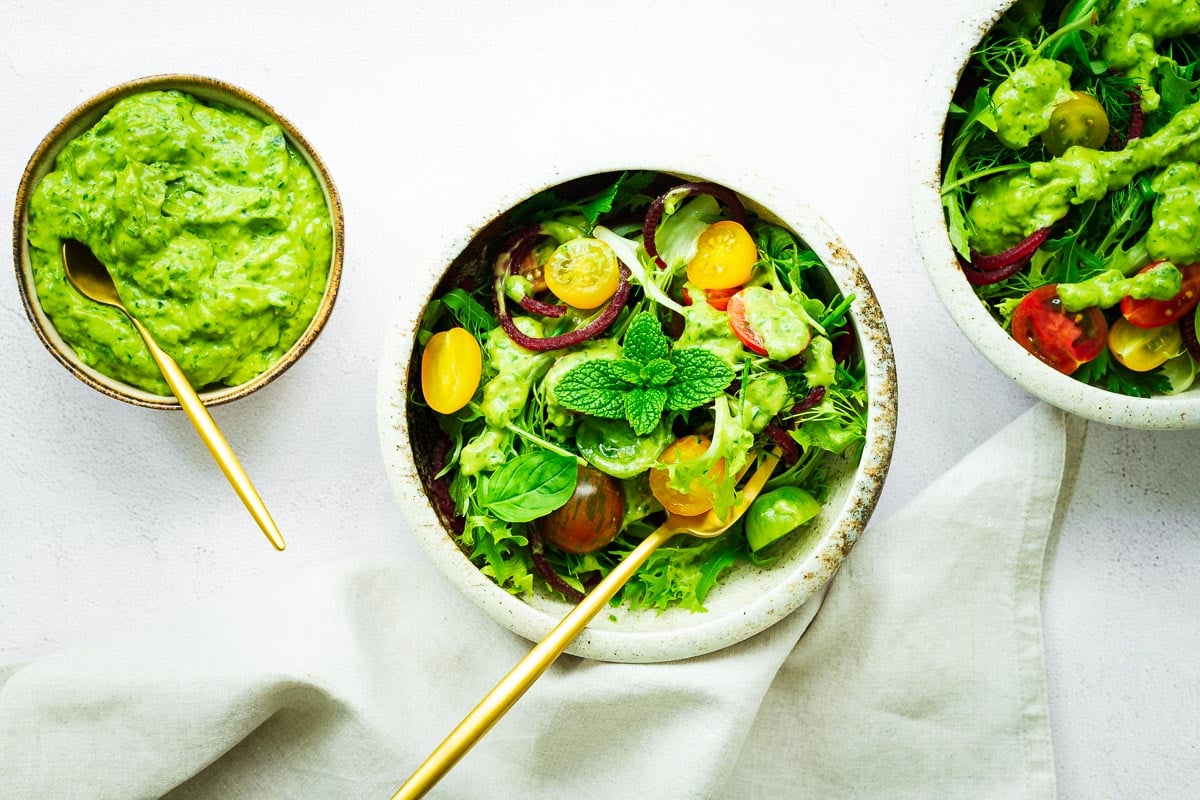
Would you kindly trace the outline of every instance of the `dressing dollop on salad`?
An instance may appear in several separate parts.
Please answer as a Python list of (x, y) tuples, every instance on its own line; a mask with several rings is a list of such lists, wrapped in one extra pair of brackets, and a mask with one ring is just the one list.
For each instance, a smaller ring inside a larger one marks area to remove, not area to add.
[(966, 276), (986, 306), (1024, 348), (1054, 369), (1110, 391), (1141, 397), (1182, 392), (1193, 386), (1200, 353), (1195, 327), (1200, 290), (1200, 4), (1194, 0), (1020, 0), (1000, 19), (969, 58), (947, 118), (941, 192), (950, 238)]
[(737, 476), (769, 450), (782, 453), (782, 465), (740, 522), (717, 539), (680, 541), (659, 549), (613, 601), (637, 608), (700, 610), (721, 576), (739, 563), (770, 564), (781, 543), (814, 532), (831, 477), (858, 464), (866, 432), (864, 373), (848, 311), (854, 298), (838, 295), (818, 256), (791, 232), (748, 211), (736, 194), (725, 187), (641, 171), (595, 176), (540, 193), (507, 213), (500, 228), (445, 280), (424, 314), (418, 336), (420, 391), (412, 396), (414, 412), (431, 414), (437, 425), (425, 486), (463, 551), (497, 584), (518, 596), (545, 589), (575, 602), (670, 514), (727, 513), (738, 500)]

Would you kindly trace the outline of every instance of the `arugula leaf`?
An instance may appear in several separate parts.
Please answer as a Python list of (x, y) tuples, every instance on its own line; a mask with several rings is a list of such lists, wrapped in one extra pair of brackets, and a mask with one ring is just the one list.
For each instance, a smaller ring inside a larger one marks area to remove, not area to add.
[(636, 435), (643, 436), (647, 435), (656, 428), (661, 418), (667, 398), (668, 391), (660, 387), (649, 387), (632, 389), (624, 394), (625, 415), (631, 427)]
[(550, 513), (565, 504), (574, 493), (577, 475), (577, 462), (575, 458), (543, 450), (535, 450), (510, 461), (480, 481), (479, 503), (497, 518), (507, 522), (527, 522)]
[(478, 340), (482, 340), (488, 332), (496, 328), (499, 324), (496, 318), (490, 313), (473, 297), (461, 288), (456, 288), (441, 297), (441, 301), (451, 312), (460, 324), (471, 333)]

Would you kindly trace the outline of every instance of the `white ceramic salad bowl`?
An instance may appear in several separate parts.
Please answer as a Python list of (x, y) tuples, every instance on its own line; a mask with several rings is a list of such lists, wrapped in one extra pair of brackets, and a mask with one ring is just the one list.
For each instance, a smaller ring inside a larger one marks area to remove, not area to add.
[(938, 296), (963, 334), (995, 367), (1034, 396), (1074, 414), (1111, 425), (1149, 429), (1183, 429), (1200, 427), (1200, 383), (1181, 394), (1140, 398), (1109, 391), (1083, 383), (1048, 366), (1019, 345), (987, 310), (968, 282), (950, 240), (941, 199), (943, 138), (949, 105), (972, 52), (1005, 12), (1014, 4), (1011, 0), (988, 0), (965, 16), (944, 48), (927, 82), (915, 121), (913, 189), (912, 200), (915, 226), (926, 270)]
[(461, 240), (451, 245), (436, 268), (414, 270), (415, 281), (399, 304), (380, 365), (376, 411), (388, 477), (413, 534), (443, 574), (480, 609), (510, 630), (530, 640), (539, 640), (571, 608), (562, 598), (538, 591), (525, 600), (500, 588), (474, 565), (451, 537), (425, 491), (435, 427), (409, 400), (419, 378), (419, 358), (415, 358), (417, 333), (426, 304), (437, 295), (473, 246), (496, 235), (502, 218), (513, 206), (542, 190), (580, 177), (625, 169), (648, 169), (690, 180), (712, 181), (737, 192), (753, 212), (798, 234), (822, 258), (838, 291), (856, 296), (850, 314), (857, 333), (856, 347), (864, 362), (868, 396), (866, 444), (857, 467), (831, 479), (829, 497), (813, 526), (820, 533), (779, 547), (777, 559), (765, 567), (741, 563), (724, 575), (705, 601), (707, 611), (698, 613), (675, 607), (662, 612), (612, 607), (585, 630), (567, 652), (592, 659), (625, 662), (658, 662), (691, 657), (729, 646), (760, 632), (801, 605), (832, 576), (865, 527), (879, 496), (891, 457), (896, 425), (896, 381), (891, 345), (879, 305), (862, 270), (836, 236), (812, 210), (755, 175), (710, 165), (682, 164), (677, 159), (669, 163), (612, 163), (531, 177), (528, 185), (497, 200), (496, 214), (478, 221)]

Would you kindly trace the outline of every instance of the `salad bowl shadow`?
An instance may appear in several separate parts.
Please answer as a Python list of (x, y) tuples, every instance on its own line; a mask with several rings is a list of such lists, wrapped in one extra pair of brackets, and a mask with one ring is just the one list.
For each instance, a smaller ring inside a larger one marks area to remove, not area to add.
[(793, 231), (812, 247), (827, 267), (828, 290), (855, 296), (850, 312), (856, 333), (855, 349), (864, 364), (868, 399), (866, 441), (858, 463), (830, 476), (828, 498), (807, 534), (783, 541), (770, 564), (738, 563), (706, 597), (704, 613), (674, 607), (661, 611), (610, 606), (566, 650), (573, 655), (613, 662), (660, 662), (696, 656), (738, 643), (782, 620), (818, 592), (836, 571), (865, 528), (880, 494), (890, 461), (896, 429), (897, 397), (895, 369), (890, 340), (880, 307), (862, 269), (826, 224), (808, 207), (747, 171), (683, 165), (675, 163), (604, 165), (536, 180), (498, 203), (497, 210), (446, 249), (443, 261), (401, 299), (390, 330), (379, 369), (376, 413), (387, 475), (412, 534), (443, 575), (479, 609), (512, 632), (532, 641), (540, 640), (572, 607), (561, 597), (537, 589), (528, 599), (508, 593), (483, 574), (451, 536), (451, 521), (442, 516), (433, 497), (433, 450), (440, 430), (430, 410), (409, 398), (420, 397), (421, 356), (417, 337), (427, 303), (456, 285), (472, 264), (477, 266), (487, 243), (504, 231), (506, 214), (522, 201), (549, 187), (569, 195), (570, 186), (620, 174), (621, 169), (648, 169), (687, 181), (710, 181), (735, 191), (753, 214)]
[(55, 168), (56, 158), (65, 145), (96, 124), (120, 100), (146, 91), (180, 90), (204, 102), (234, 109), (257, 119), (279, 125), (289, 146), (310, 166), (324, 196), (332, 230), (331, 255), (327, 279), (317, 311), (297, 341), (266, 370), (247, 381), (231, 386), (195, 387), (205, 406), (220, 405), (246, 396), (278, 378), (304, 354), (317, 338), (329, 317), (338, 293), (343, 262), (344, 228), (341, 200), (332, 179), (320, 157), (295, 126), (260, 98), (239, 87), (210, 77), (186, 74), (164, 74), (135, 79), (104, 90), (69, 112), (42, 140), (26, 165), (17, 191), (14, 213), (13, 255), (17, 274), (17, 284), (24, 308), (37, 336), (49, 352), (79, 380), (101, 393), (140, 407), (179, 411), (181, 406), (173, 395), (159, 395), (104, 374), (85, 363), (59, 333), (39, 303), (28, 241), (30, 200), (41, 179)]
[(1200, 383), (1179, 394), (1136, 397), (1102, 389), (1071, 377), (1042, 362), (1014, 340), (984, 305), (969, 282), (951, 240), (942, 200), (942, 159), (949, 109), (971, 55), (997, 22), (1014, 4), (1014, 0), (986, 0), (965, 16), (946, 43), (925, 86), (914, 121), (910, 199), (916, 233), (927, 274), (939, 298), (960, 331), (993, 366), (1033, 396), (1073, 414), (1110, 425), (1144, 429), (1188, 429), (1200, 427)]

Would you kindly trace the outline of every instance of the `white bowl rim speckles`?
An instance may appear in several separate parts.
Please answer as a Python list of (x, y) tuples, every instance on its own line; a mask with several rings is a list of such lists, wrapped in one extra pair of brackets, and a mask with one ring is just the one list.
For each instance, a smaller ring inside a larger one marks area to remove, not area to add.
[(546, 593), (523, 600), (501, 589), (475, 567), (446, 530), (425, 493), (409, 436), (410, 365), (421, 315), (447, 267), (467, 248), (474, 236), (505, 211), (539, 191), (584, 176), (626, 169), (651, 169), (690, 179), (704, 179), (729, 187), (748, 200), (748, 207), (786, 224), (818, 252), (841, 292), (857, 295), (851, 311), (866, 366), (869, 401), (867, 443), (858, 467), (839, 480), (820, 519), (821, 535), (810, 546), (781, 553), (778, 561), (766, 567), (737, 566), (709, 595), (705, 614), (673, 609), (661, 613), (609, 607), (567, 649), (579, 657), (618, 662), (660, 662), (696, 656), (738, 643), (779, 621), (813, 595), (832, 576), (864, 528), (879, 496), (891, 457), (896, 425), (896, 378), (891, 345), (880, 307), (860, 267), (835, 235), (811, 209), (750, 171), (722, 166), (713, 159), (686, 160), (676, 154), (667, 159), (636, 158), (559, 167), (531, 177), (528, 185), (496, 198), (495, 212), (467, 228), (467, 234), (449, 246), (436, 268), (414, 270), (416, 284), (407, 288), (391, 325), (380, 366), (377, 400), (379, 433), (388, 477), (412, 534), (445, 577), (480, 609), (511, 631), (532, 641), (540, 640), (571, 608), (567, 603)]
[(955, 28), (928, 79), (916, 115), (913, 157), (912, 202), (916, 231), (927, 273), (944, 306), (967, 339), (999, 370), (1031, 394), (1055, 406), (1085, 418), (1117, 426), (1148, 429), (1187, 429), (1200, 427), (1200, 385), (1178, 395), (1135, 398), (1087, 385), (1050, 367), (1025, 350), (994, 320), (965, 278), (948, 236), (940, 195), (942, 139), (947, 110), (971, 51), (1014, 2), (1010, 0), (989, 0), (974, 8)]

